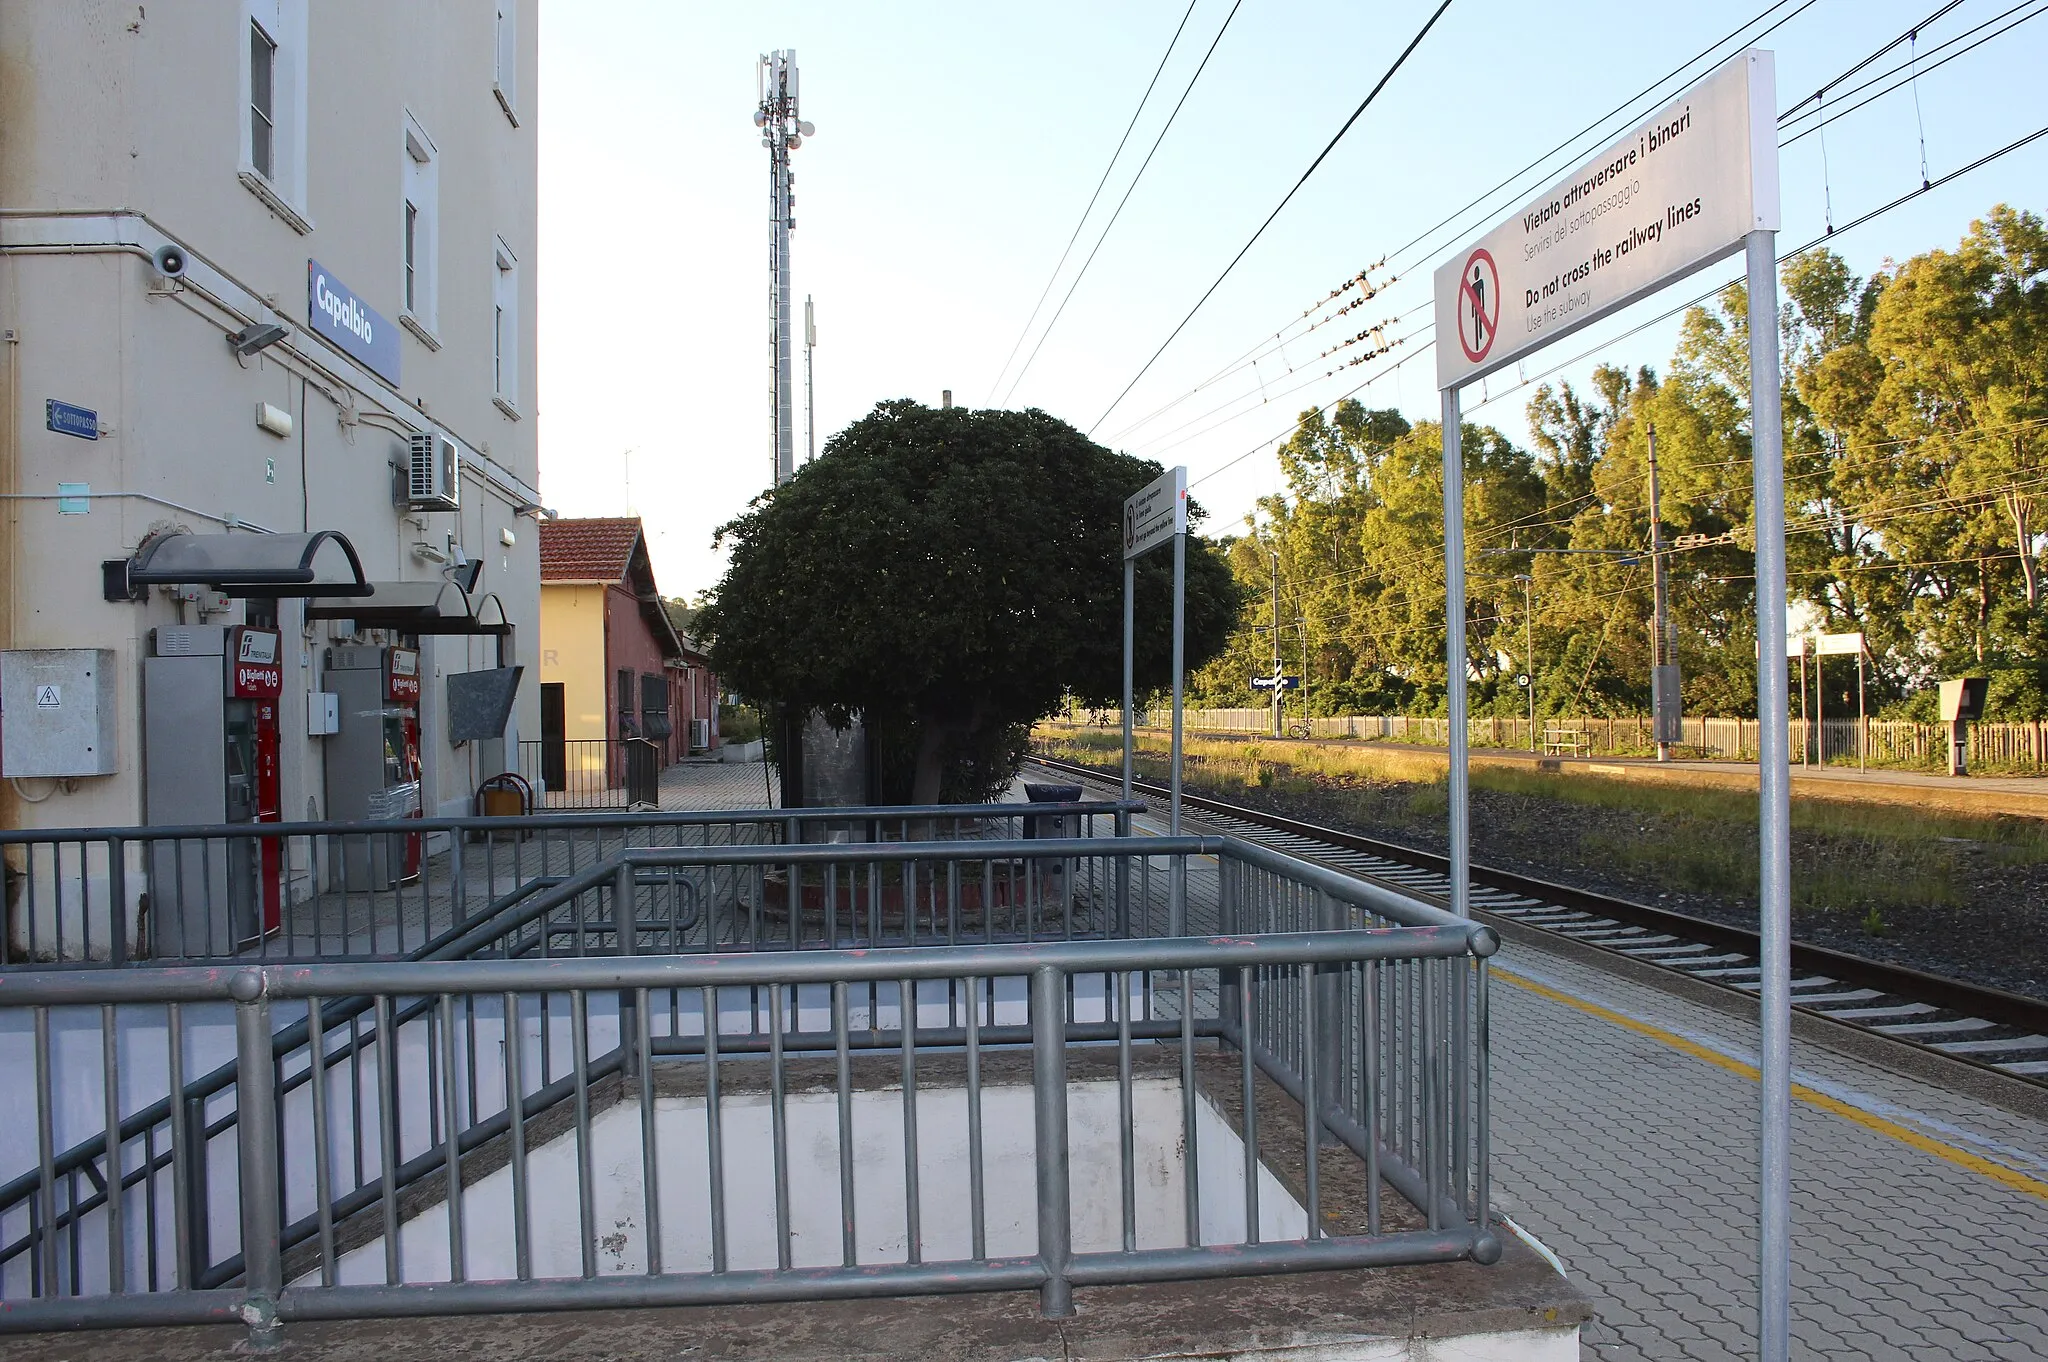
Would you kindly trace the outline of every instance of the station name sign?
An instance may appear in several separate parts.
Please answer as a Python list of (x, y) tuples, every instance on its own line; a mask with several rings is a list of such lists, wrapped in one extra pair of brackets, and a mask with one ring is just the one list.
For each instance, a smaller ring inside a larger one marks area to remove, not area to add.
[(1124, 502), (1123, 557), (1130, 560), (1187, 530), (1187, 484), (1185, 467), (1175, 467), (1167, 471)]
[(400, 347), (397, 328), (312, 258), (308, 260), (309, 320), (311, 329), (396, 386), (400, 380)]
[(1445, 390), (1477, 379), (1665, 285), (1738, 251), (1751, 231), (1777, 229), (1779, 216), (1773, 53), (1752, 48), (1738, 54), (1641, 126), (1536, 198), (1474, 245), (1455, 253), (1435, 274), (1437, 386)]

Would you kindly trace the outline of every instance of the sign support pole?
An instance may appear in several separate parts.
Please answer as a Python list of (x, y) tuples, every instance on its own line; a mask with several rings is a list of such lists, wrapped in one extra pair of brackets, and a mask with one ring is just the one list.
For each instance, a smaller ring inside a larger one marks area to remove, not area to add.
[(1755, 229), (1745, 236), (1750, 350), (1759, 684), (1761, 993), (1759, 1355), (1763, 1362), (1786, 1362), (1789, 1357), (1790, 1237), (1790, 815), (1789, 724), (1785, 646), (1787, 572), (1775, 245), (1775, 231)]
[(1133, 776), (1134, 682), (1133, 647), (1134, 643), (1134, 559), (1126, 557), (1123, 564), (1123, 628), (1122, 683), (1123, 745), (1121, 797), (1124, 802), (1131, 801)]
[(1187, 531), (1182, 530), (1174, 535), (1174, 582), (1172, 652), (1173, 696), (1170, 791), (1170, 835), (1178, 837), (1181, 832), (1184, 673), (1185, 571)]
[(1461, 917), (1469, 916), (1469, 737), (1466, 646), (1466, 588), (1460, 394), (1456, 385), (1442, 391), (1443, 510), (1445, 541), (1447, 632), (1446, 655), (1449, 712), (1448, 761), (1449, 842), (1451, 911)]

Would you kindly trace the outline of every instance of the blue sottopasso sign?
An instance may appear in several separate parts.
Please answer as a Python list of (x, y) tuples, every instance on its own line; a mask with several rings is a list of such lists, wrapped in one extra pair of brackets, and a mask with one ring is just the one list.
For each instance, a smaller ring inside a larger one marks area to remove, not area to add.
[(400, 348), (397, 328), (316, 261), (308, 259), (309, 321), (312, 329), (395, 385), (400, 382)]

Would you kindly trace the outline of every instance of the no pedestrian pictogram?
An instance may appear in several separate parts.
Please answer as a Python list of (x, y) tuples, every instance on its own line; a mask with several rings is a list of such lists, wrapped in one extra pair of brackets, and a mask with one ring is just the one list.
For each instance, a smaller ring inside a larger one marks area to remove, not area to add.
[(1460, 346), (1467, 359), (1474, 363), (1483, 360), (1490, 351), (1497, 333), (1501, 294), (1498, 269), (1490, 253), (1481, 247), (1470, 254), (1461, 272), (1457, 313)]

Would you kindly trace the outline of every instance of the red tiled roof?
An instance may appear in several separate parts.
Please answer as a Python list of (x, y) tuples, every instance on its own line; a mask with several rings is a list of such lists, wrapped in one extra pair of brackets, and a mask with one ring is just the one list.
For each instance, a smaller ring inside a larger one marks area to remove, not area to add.
[(539, 525), (540, 576), (542, 581), (619, 582), (625, 577), (636, 545), (642, 538), (642, 521), (636, 517), (608, 517), (602, 518), (540, 520)]

